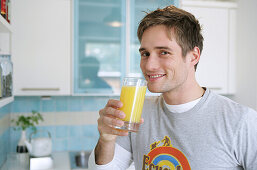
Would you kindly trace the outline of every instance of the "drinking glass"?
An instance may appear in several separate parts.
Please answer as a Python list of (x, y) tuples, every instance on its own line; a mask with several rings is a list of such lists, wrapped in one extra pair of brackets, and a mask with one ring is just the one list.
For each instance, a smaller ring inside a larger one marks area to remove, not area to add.
[(123, 120), (125, 124), (121, 127), (115, 127), (115, 128), (123, 130), (125, 130), (133, 132), (137, 132), (139, 128), (141, 116), (142, 111), (145, 97), (146, 89), (146, 82), (145, 80), (141, 78), (131, 77), (125, 77), (123, 81), (120, 98), (120, 100), (123, 104), (123, 106), (119, 109), (124, 112), (126, 116)]

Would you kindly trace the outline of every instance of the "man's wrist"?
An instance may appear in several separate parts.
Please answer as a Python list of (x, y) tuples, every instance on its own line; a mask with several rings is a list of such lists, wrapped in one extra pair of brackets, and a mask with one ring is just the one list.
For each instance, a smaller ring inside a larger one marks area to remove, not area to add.
[(117, 135), (116, 137), (116, 135), (102, 134), (101, 136), (100, 134), (99, 141), (100, 142), (106, 144), (111, 144), (116, 142)]
[(95, 149), (95, 163), (98, 165), (103, 165), (109, 163), (113, 159), (115, 147), (116, 137), (111, 140), (107, 138), (107, 141), (106, 138), (100, 136), (99, 140), (98, 141), (97, 145)]

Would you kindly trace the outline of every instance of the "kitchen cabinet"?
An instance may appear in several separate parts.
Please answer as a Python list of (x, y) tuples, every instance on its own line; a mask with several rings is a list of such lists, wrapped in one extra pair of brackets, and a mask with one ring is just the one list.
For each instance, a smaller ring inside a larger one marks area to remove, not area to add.
[(71, 95), (71, 77), (70, 79), (71, 71), (71, 0), (19, 0), (14, 3), (12, 7), (13, 30), (12, 43), (13, 50), (12, 51), (12, 55), (14, 66), (14, 95), (20, 95), (24, 96), (29, 95), (39, 95), (43, 96), (62, 95)]
[(10, 54), (10, 39), (12, 31), (12, 27), (11, 26), (1, 14), (0, 17), (0, 55), (3, 54)]
[(194, 14), (197, 19), (199, 19), (200, 24), (202, 25), (204, 41), (203, 49), (196, 73), (196, 77), (201, 86), (204, 86), (221, 94), (235, 94), (235, 67), (236, 35), (236, 11), (237, 7), (236, 3), (229, 2), (207, 1), (182, 1), (181, 7), (185, 10)]
[[(3, 55), (9, 54), (7, 55), (11, 54), (11, 41), (12, 27), (0, 14), (0, 55), (5, 54)], [(8, 104), (14, 100), (13, 96), (5, 98), (0, 98), (0, 108)]]

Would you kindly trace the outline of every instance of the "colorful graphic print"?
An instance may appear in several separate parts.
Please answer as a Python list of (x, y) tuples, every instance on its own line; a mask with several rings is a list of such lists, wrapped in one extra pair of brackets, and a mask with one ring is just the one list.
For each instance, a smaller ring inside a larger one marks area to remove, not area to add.
[[(159, 141), (152, 143), (150, 147), (151, 151), (146, 155), (144, 155), (143, 162), (142, 170), (191, 170), (190, 166), (187, 159), (183, 153), (171, 145), (170, 138), (166, 136), (160, 141)], [(161, 142), (163, 146), (158, 146)]]

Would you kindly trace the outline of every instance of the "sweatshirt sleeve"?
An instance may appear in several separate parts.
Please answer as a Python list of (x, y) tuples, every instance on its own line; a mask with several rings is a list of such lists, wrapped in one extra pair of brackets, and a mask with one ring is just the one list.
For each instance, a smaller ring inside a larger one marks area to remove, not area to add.
[(236, 137), (235, 148), (235, 154), (237, 158), (240, 165), (241, 166), (246, 170), (256, 170), (257, 168), (257, 112), (252, 109), (249, 109), (248, 113), (244, 115), (244, 117), (238, 131), (238, 133)]
[(107, 164), (103, 165), (97, 165), (95, 162), (95, 158), (94, 149), (90, 155), (88, 164), (89, 168), (89, 170), (121, 170), (125, 170), (129, 167), (132, 162), (132, 154), (125, 149), (121, 147), (121, 146), (116, 143), (115, 146), (115, 151), (113, 160)]

